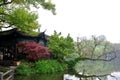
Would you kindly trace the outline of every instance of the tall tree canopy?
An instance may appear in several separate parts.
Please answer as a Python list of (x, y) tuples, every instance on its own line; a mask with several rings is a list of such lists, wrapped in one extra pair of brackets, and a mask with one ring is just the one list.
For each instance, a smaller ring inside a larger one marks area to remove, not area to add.
[(35, 13), (30, 11), (30, 7), (34, 7), (37, 8), (41, 7), (45, 9), (50, 10), (54, 15), (55, 13), (55, 5), (50, 1), (52, 0), (46, 0), (48, 1), (44, 0), (0, 0), (0, 29), (3, 28), (9, 28), (9, 27), (13, 28), (17, 28), (22, 31), (27, 33), (31, 31), (31, 32), (41, 26), (40, 25), (37, 21), (38, 17), (39, 16)]

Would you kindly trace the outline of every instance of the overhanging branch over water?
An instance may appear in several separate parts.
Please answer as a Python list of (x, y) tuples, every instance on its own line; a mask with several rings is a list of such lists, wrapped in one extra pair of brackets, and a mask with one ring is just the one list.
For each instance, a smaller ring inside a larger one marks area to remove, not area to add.
[(76, 58), (75, 61), (83, 60), (87, 60), (96, 61), (110, 61), (114, 60), (117, 56), (116, 57), (116, 53), (113, 54), (115, 54), (114, 57), (110, 58), (111, 59), (99, 58), (94, 58), (82, 57)]
[(108, 76), (108, 75), (116, 79), (117, 80), (116, 76), (114, 76), (110, 74), (97, 75), (93, 75), (81, 74), (76, 74), (76, 77), (83, 78), (98, 78), (100, 80), (102, 80), (99, 78), (107, 76)]

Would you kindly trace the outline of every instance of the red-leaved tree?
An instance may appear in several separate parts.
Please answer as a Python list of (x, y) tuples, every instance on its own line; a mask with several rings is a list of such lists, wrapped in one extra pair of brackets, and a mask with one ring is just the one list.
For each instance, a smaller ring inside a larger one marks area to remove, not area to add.
[(26, 55), (26, 58), (31, 60), (36, 61), (40, 59), (45, 59), (50, 57), (50, 55), (51, 51), (46, 48), (47, 47), (42, 46), (35, 42), (25, 41), (23, 42), (21, 42), (16, 45), (19, 53), (22, 53)]

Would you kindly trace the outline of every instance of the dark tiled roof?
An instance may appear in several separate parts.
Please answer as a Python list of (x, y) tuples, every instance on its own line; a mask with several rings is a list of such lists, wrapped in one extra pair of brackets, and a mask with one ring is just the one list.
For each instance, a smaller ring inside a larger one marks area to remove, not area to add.
[(9, 45), (16, 44), (16, 42), (18, 42), (22, 40), (24, 41), (25, 39), (25, 41), (27, 40), (30, 41), (28, 40), (33, 41), (34, 41), (38, 43), (39, 43), (40, 40), (44, 41), (45, 45), (47, 41), (47, 35), (46, 37), (45, 32), (43, 32), (36, 36), (29, 35), (23, 32), (18, 30), (18, 29), (15, 28), (10, 30), (5, 31), (1, 31), (0, 34), (0, 46), (4, 46), (5, 44), (5, 46)]
[(40, 33), (39, 35), (35, 36), (33, 36), (21, 31), (16, 28), (13, 29), (5, 31), (1, 31), (0, 34), (0, 36), (4, 36), (16, 34), (21, 36), (32, 37), (36, 37), (42, 34)]

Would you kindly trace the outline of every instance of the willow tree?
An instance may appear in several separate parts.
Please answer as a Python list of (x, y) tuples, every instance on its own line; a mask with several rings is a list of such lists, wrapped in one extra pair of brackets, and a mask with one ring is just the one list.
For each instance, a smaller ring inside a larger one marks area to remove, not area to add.
[(40, 27), (40, 25), (37, 21), (38, 17), (38, 14), (34, 12), (33, 12), (29, 9), (31, 9), (31, 7), (37, 8), (37, 9), (42, 7), (42, 8), (46, 9), (50, 11), (55, 15), (55, 5), (50, 1), (52, 0), (46, 0), (48, 1), (44, 0), (0, 0), (0, 29), (5, 28), (18, 28), (18, 29), (27, 33), (32, 32), (39, 27)]

